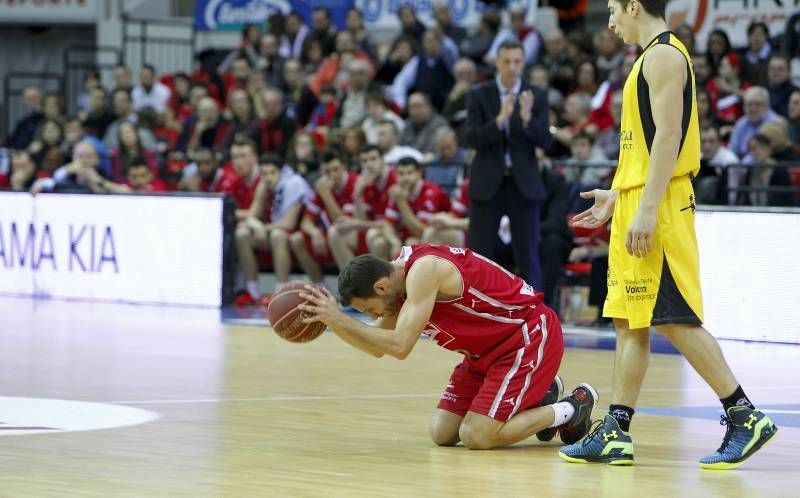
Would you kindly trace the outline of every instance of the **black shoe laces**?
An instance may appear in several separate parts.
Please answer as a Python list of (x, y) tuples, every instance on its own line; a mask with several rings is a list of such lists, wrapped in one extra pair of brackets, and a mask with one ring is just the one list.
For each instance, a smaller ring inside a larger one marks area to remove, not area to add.
[(591, 428), (588, 436), (584, 438), (582, 444), (585, 448), (594, 438), (594, 436), (602, 430), (604, 425), (602, 420), (598, 420), (594, 422)]
[(732, 419), (725, 415), (721, 415), (720, 425), (727, 425), (726, 432), (721, 445), (717, 452), (721, 453), (725, 451), (731, 440), (735, 430), (735, 426)]

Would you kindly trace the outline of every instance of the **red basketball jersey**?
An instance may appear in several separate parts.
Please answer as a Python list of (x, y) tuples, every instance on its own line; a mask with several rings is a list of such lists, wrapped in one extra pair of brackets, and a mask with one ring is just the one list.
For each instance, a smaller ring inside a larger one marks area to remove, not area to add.
[(249, 209), (254, 199), (256, 190), (260, 181), (260, 176), (258, 168), (256, 168), (253, 173), (253, 174), (249, 179), (240, 177), (242, 181), (234, 195), (239, 209)]
[[(451, 207), (450, 199), (444, 191), (436, 184), (430, 181), (424, 180), (420, 189), (414, 198), (409, 197), (408, 202), (411, 209), (420, 221), (427, 224), (435, 213), (449, 211)], [(395, 223), (401, 222), (401, 215), (394, 200), (389, 200), (385, 213), (386, 218)]]
[(489, 259), (466, 249), (440, 245), (419, 244), (403, 247), (398, 259), (404, 261), (406, 275), (419, 259), (426, 256), (432, 256), (451, 262), (460, 273), (463, 283), (463, 292), (458, 298), (447, 301), (439, 301), (435, 304), (424, 334), (445, 349), (460, 352), (473, 359), (482, 357), (492, 352), (512, 351), (530, 343), (530, 334), (537, 332), (536, 327), (528, 325), (537, 322), (542, 311), (540, 307), (543, 296), (520, 278)]
[(220, 193), (235, 197), (239, 191), (243, 188), (244, 180), (233, 172), (222, 167), (218, 167), (211, 181), (201, 180), (200, 185), (200, 190), (204, 192), (216, 193)]
[[(344, 172), (347, 177), (346, 181), (341, 189), (332, 191), (335, 200), (345, 215), (352, 216), (354, 212), (353, 196), (358, 175), (353, 172)], [(312, 198), (305, 204), (306, 213), (312, 218), (326, 228), (330, 227), (332, 222), (329, 215), (319, 194), (315, 192)]]
[(452, 200), (450, 213), (459, 218), (465, 218), (467, 217), (470, 205), (470, 199), (468, 194), (469, 186), (469, 180), (465, 180), (462, 184), (459, 189), (456, 197)]
[(389, 201), (388, 190), (395, 184), (397, 179), (395, 170), (391, 167), (381, 183), (376, 182), (365, 187), (362, 194), (362, 199), (366, 209), (368, 218), (372, 220), (378, 220), (383, 219), (385, 215), (385, 211)]

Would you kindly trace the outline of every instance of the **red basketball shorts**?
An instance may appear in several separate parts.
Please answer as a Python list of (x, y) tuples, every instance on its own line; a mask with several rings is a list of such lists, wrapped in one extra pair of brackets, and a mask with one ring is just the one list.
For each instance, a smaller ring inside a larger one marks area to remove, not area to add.
[(314, 252), (313, 246), (311, 241), (311, 237), (308, 233), (302, 232), (304, 239), (305, 246), (306, 250), (320, 265), (324, 266), (332, 264), (334, 261), (332, 257), (328, 243), (327, 236), (324, 236), (326, 245), (326, 249), (324, 254), (320, 255)]
[(536, 318), (529, 323), (529, 344), (521, 344), (519, 348), (500, 355), (484, 366), (482, 359), (474, 360), (466, 358), (456, 366), (437, 407), (463, 417), (470, 411), (504, 422), (519, 412), (539, 405), (558, 371), (564, 350), (561, 326), (556, 314), (547, 307), (541, 306)]

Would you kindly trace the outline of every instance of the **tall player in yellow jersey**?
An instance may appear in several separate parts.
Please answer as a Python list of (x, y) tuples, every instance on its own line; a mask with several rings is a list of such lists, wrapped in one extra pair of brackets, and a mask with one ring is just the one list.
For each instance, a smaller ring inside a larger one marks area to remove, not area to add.
[(619, 164), (611, 189), (581, 193), (581, 197), (594, 199), (593, 207), (575, 217), (575, 226), (596, 228), (612, 218), (607, 297), (602, 314), (614, 319), (617, 335), (612, 398), (609, 412), (594, 432), (581, 442), (561, 448), (560, 457), (570, 462), (633, 465), (634, 449), (629, 427), (649, 359), (649, 330), (651, 326), (670, 340), (721, 399), (724, 410), (723, 421), (728, 427), (720, 449), (699, 461), (702, 468), (734, 469), (776, 435), (777, 427), (760, 411), (755, 409), (729, 368), (715, 339), (701, 326), (703, 314), (694, 219), (695, 204), (691, 179), (699, 171), (700, 147), (694, 76), (687, 50), (667, 26), (664, 19), (666, 0), (609, 0), (609, 28), (627, 43), (644, 47), (624, 85)]

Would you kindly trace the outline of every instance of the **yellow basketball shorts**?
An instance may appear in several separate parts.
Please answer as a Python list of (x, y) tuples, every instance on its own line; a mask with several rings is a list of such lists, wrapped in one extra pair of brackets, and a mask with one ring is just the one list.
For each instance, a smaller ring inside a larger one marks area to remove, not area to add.
[(642, 259), (629, 254), (626, 249), (627, 232), (640, 203), (644, 187), (620, 191), (614, 207), (609, 250), (608, 292), (603, 311), (603, 317), (628, 319), (630, 329), (669, 324), (685, 324), (698, 325), (702, 323), (703, 315), (699, 273), (699, 258), (694, 223), (695, 198), (689, 175), (671, 179), (658, 210), (657, 228), (654, 235), (652, 250)]

